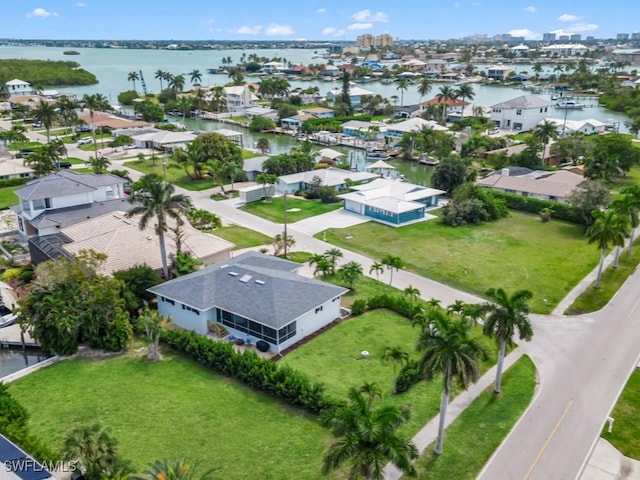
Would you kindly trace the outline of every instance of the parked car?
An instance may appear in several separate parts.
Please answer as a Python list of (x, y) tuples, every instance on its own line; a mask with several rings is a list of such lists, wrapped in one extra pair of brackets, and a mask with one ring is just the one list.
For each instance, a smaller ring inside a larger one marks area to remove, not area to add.
[(58, 162), (59, 168), (67, 169), (71, 168), (71, 162), (65, 161), (60, 161)]
[(93, 139), (91, 137), (88, 137), (78, 140), (77, 145), (86, 145), (91, 144), (93, 143)]

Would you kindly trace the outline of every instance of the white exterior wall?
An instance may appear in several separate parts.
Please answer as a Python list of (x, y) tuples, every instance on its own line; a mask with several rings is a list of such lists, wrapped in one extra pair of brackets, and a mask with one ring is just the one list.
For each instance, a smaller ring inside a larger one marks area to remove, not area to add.
[(352, 200), (345, 199), (344, 202), (344, 209), (348, 211), (358, 213), (362, 215), (364, 215), (364, 204), (359, 203)]
[(213, 310), (202, 312), (198, 315), (194, 312), (182, 309), (182, 304), (176, 301), (174, 305), (166, 301), (162, 301), (158, 295), (158, 302), (157, 302), (159, 314), (170, 318), (175, 325), (188, 330), (193, 330), (204, 335), (207, 333), (207, 320), (209, 315)]
[(93, 203), (94, 199), (93, 192), (85, 192), (51, 198), (51, 209), (55, 209), (86, 204)]
[(338, 297), (335, 301), (329, 300), (322, 305), (322, 310), (316, 314), (314, 309), (301, 316), (296, 319), (296, 335), (285, 342), (279, 345), (279, 352), (296, 343), (304, 338), (320, 329), (339, 317), (340, 311), (340, 298)]
[[(502, 109), (498, 112), (492, 111), (490, 115), (491, 121), (500, 122), (499, 127), (500, 129), (514, 130), (514, 124), (521, 123), (523, 127), (517, 131), (527, 131), (534, 128), (549, 115), (553, 107), (547, 106), (549, 107), (541, 107), (526, 109)], [(517, 113), (519, 110), (520, 114)]]
[(114, 185), (99, 187), (93, 194), (93, 202), (98, 202), (122, 198), (124, 194), (123, 191), (122, 184), (116, 184)]

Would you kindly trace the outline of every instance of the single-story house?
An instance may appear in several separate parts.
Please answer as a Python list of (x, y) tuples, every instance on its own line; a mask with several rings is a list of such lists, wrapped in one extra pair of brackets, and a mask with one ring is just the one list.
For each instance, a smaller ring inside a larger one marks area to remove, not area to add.
[(585, 179), (582, 175), (565, 170), (553, 171), (546, 171), (523, 169), (519, 167), (508, 167), (495, 172), (482, 179), (478, 180), (477, 184), (483, 187), (529, 197), (565, 203), (570, 194), (583, 183)]
[(401, 122), (393, 124), (389, 124), (385, 136), (387, 143), (393, 144), (399, 142), (405, 133), (417, 132), (425, 128), (429, 128), (438, 131), (448, 131), (448, 129), (434, 121), (426, 120), (419, 117), (411, 118)]
[(258, 156), (243, 160), (242, 169), (246, 175), (248, 181), (255, 181), (257, 176), (263, 172), (263, 163), (270, 157), (266, 156)]
[(155, 132), (132, 135), (133, 143), (139, 148), (151, 148), (163, 151), (172, 151), (178, 148), (185, 148), (185, 146), (196, 138), (196, 135), (186, 132), (176, 132), (164, 130), (160, 130)]
[(440, 196), (447, 192), (406, 182), (399, 179), (379, 178), (369, 183), (351, 187), (353, 191), (338, 196), (344, 201), (344, 210), (368, 217), (375, 221), (396, 227), (425, 220), (426, 208), (434, 208), (438, 206)]
[(141, 120), (133, 120), (110, 113), (95, 111), (92, 120), (89, 110), (85, 109), (78, 113), (78, 119), (83, 122), (95, 128), (100, 127), (108, 127), (112, 129), (139, 127), (148, 127), (152, 124)]
[[(139, 229), (139, 217), (127, 218), (125, 210), (108, 213), (59, 230), (67, 241), (60, 246), (69, 256), (89, 249), (108, 255), (100, 273), (107, 274), (132, 267), (138, 264), (145, 264), (156, 270), (162, 269), (159, 239), (152, 224), (143, 230)], [(186, 221), (182, 227), (182, 251), (191, 253), (194, 257), (200, 259), (205, 266), (228, 259), (235, 245), (232, 243), (210, 234), (204, 233), (193, 227)], [(166, 255), (175, 255), (177, 248), (173, 235), (165, 234)]]
[(268, 343), (271, 351), (278, 353), (331, 323), (340, 316), (340, 299), (347, 289), (301, 276), (296, 273), (301, 264), (255, 252), (247, 252), (238, 256), (147, 289), (156, 296), (160, 315), (170, 317), (175, 325), (205, 335), (213, 328), (218, 332), (224, 332), (254, 344), (260, 340)]
[(293, 193), (302, 190), (308, 190), (317, 180), (313, 179), (319, 179), (321, 185), (333, 187), (338, 191), (347, 189), (352, 182), (357, 183), (369, 181), (379, 177), (377, 174), (368, 172), (354, 172), (334, 167), (330, 167), (292, 174), (280, 176), (276, 188), (277, 193)]
[[(430, 106), (435, 105), (441, 109), (445, 109), (445, 116), (448, 120), (451, 117), (460, 118), (471, 105), (470, 103), (460, 99), (454, 98), (438, 98), (436, 97), (420, 103), (420, 110), (417, 115), (419, 115), (427, 111)], [(470, 115), (473, 112), (469, 112)]]
[(302, 114), (310, 115), (316, 118), (332, 118), (336, 115), (333, 109), (322, 107), (312, 107), (310, 108), (304, 108), (300, 110)]
[(362, 121), (358, 120), (349, 120), (341, 125), (342, 134), (355, 137), (362, 139), (369, 139), (370, 136), (375, 130), (381, 128), (375, 124), (371, 122)]
[(416, 104), (412, 105), (394, 106), (393, 109), (394, 113), (393, 117), (397, 119), (405, 119), (418, 117), (422, 112), (421, 106)]
[[(375, 92), (359, 87), (354, 86), (350, 86), (348, 92), (350, 99), (351, 107), (358, 110), (361, 106), (362, 97), (375, 95)], [(329, 102), (335, 102), (342, 94), (342, 88), (336, 88), (331, 90), (327, 93), (326, 97)]]
[(562, 135), (571, 133), (572, 132), (579, 132), (585, 135), (588, 135), (604, 133), (608, 124), (595, 119), (574, 120), (554, 118), (547, 118), (541, 122), (542, 124), (545, 120), (556, 125), (558, 133)]
[(276, 122), (278, 118), (278, 113), (276, 109), (267, 108), (259, 106), (252, 106), (254, 107), (249, 107), (245, 110), (245, 114), (249, 120), (257, 116), (268, 118)]
[(300, 128), (305, 121), (310, 119), (317, 118), (309, 114), (297, 114), (297, 115), (281, 119), (281, 124), (282, 128), (292, 130), (296, 130)]
[(221, 129), (214, 130), (214, 132), (225, 137), (232, 143), (240, 147), (244, 146), (243, 145), (243, 133), (239, 131), (223, 128), (219, 128)]
[(30, 178), (34, 176), (34, 172), (32, 168), (24, 165), (24, 160), (20, 159), (6, 158), (2, 156), (2, 149), (0, 146), (0, 180), (15, 178)]

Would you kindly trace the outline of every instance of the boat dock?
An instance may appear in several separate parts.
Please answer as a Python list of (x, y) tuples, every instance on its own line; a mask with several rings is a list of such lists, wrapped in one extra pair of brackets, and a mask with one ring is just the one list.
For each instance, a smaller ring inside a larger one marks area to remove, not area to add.
[(26, 332), (23, 334), (18, 324), (14, 324), (0, 328), (0, 348), (40, 348), (39, 344)]

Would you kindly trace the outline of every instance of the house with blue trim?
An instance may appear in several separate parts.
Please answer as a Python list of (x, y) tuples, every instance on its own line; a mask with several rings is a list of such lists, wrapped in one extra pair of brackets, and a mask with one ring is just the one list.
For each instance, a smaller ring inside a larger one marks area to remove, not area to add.
[(260, 340), (268, 343), (272, 353), (278, 353), (331, 323), (340, 316), (340, 299), (347, 289), (302, 276), (296, 272), (302, 264), (251, 251), (150, 288), (147, 290), (156, 295), (159, 315), (169, 317), (176, 326), (205, 335), (212, 331), (226, 339), (239, 338), (251, 345)]
[(428, 209), (437, 208), (441, 196), (447, 192), (406, 182), (400, 179), (380, 178), (369, 183), (352, 187), (352, 191), (338, 196), (344, 201), (344, 210), (364, 216), (374, 221), (396, 227), (418, 222), (436, 217), (426, 213)]

